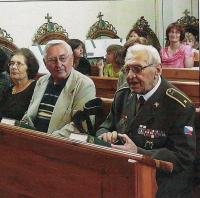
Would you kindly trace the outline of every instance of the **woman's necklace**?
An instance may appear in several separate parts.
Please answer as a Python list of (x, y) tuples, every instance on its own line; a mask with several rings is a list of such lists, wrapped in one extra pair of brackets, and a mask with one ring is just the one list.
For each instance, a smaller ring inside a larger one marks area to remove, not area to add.
[(12, 94), (16, 94), (23, 91), (24, 90), (29, 86), (32, 81), (30, 80), (28, 80), (26, 84), (22, 87), (17, 88), (16, 85), (12, 88)]

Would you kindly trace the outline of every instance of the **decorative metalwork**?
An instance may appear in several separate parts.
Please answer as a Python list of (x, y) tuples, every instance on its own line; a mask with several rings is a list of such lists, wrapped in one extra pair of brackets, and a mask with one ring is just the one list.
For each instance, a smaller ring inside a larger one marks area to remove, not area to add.
[(0, 28), (0, 48), (4, 49), (4, 50), (7, 54), (9, 57), (11, 53), (12, 55), (12, 51), (13, 53), (17, 48), (17, 47), (13, 42), (13, 38), (9, 35), (11, 34), (8, 34), (6, 30)]
[(100, 19), (92, 25), (89, 30), (87, 36), (87, 38), (91, 39), (95, 39), (99, 37), (104, 36), (112, 38), (120, 38), (117, 36), (117, 32), (114, 26), (107, 21), (103, 20), (102, 17), (104, 16), (100, 11), (97, 17), (98, 18)]
[(187, 9), (182, 13), (185, 15), (176, 21), (177, 23), (183, 25), (181, 26), (186, 26), (191, 25), (189, 26), (199, 27), (199, 19), (197, 19), (193, 16), (189, 16), (189, 12), (190, 13)]
[(198, 46), (199, 38), (199, 19), (197, 19), (193, 16), (189, 16), (190, 12), (187, 9), (183, 12), (184, 16), (177, 20), (176, 23), (180, 24), (185, 30), (185, 32), (188, 32), (193, 34), (196, 40)]
[[(52, 17), (48, 15), (50, 14), (48, 12), (46, 17), (45, 15), (45, 19), (47, 19), (47, 23), (45, 23), (40, 27), (35, 35), (33, 40), (34, 44), (36, 43), (40, 44), (44, 44), (49, 40), (54, 39), (58, 39), (58, 38), (67, 41), (68, 39), (68, 34), (64, 28), (56, 23), (52, 22), (51, 21)], [(57, 38), (55, 38), (56, 36)]]
[(150, 44), (154, 46), (158, 51), (160, 50), (161, 46), (158, 39), (156, 35), (152, 30), (149, 25), (147, 20), (143, 17), (145, 16), (141, 16), (140, 19), (139, 18), (133, 26), (133, 29), (138, 29), (142, 32), (145, 32), (146, 36), (147, 34), (147, 39), (149, 43)]
[(136, 28), (141, 30), (142, 31), (148, 30), (148, 31), (152, 32), (152, 30), (151, 30), (149, 25), (147, 21), (144, 17), (145, 16), (141, 16), (141, 18), (137, 20), (137, 21), (133, 26), (133, 28)]
[(4, 38), (10, 42), (13, 42), (13, 38), (9, 35), (11, 34), (8, 34), (6, 30), (0, 28), (0, 37)]

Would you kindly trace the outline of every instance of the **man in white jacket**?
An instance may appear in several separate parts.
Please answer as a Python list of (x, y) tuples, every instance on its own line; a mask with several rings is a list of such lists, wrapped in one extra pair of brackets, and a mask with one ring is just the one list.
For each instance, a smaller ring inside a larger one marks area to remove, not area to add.
[(36, 130), (68, 137), (71, 132), (78, 132), (72, 121), (72, 118), (75, 113), (80, 110), (83, 110), (85, 103), (94, 98), (96, 94), (95, 86), (92, 80), (86, 76), (73, 69), (73, 53), (70, 46), (66, 42), (58, 40), (48, 42), (46, 46), (44, 52), (44, 59), (46, 67), (50, 73), (41, 77), (37, 82), (29, 107), (22, 120), (24, 122), (31, 126), (36, 128)]

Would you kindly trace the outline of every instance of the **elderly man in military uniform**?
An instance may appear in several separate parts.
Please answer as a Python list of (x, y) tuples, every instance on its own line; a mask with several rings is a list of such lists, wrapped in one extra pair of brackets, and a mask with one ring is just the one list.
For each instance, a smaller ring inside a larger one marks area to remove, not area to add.
[[(157, 171), (157, 181), (158, 185), (157, 198), (182, 198), (191, 196), (192, 174), (192, 168), (196, 147), (195, 142), (194, 125), (195, 109), (189, 98), (163, 78), (161, 75), (162, 70), (161, 66), (161, 62), (159, 54), (155, 48), (151, 46), (137, 44), (128, 49), (125, 59), (125, 69), (127, 76), (128, 87), (124, 87), (116, 92), (110, 113), (97, 132), (97, 136), (107, 142), (111, 143), (112, 147), (118, 149), (151, 156), (151, 158), (172, 162), (174, 166), (172, 173), (168, 173), (161, 170)], [(124, 140), (121, 146), (115, 144), (119, 138)]]

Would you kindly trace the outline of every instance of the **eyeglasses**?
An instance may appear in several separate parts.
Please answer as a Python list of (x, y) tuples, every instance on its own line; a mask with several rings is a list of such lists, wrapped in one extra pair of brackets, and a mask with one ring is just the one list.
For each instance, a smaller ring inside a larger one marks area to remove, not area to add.
[(24, 65), (26, 65), (24, 63), (11, 61), (12, 62), (8, 63), (9, 68), (13, 68), (14, 66), (18, 69), (22, 67)]
[(126, 74), (128, 74), (130, 70), (135, 74), (139, 74), (140, 73), (146, 68), (154, 65), (155, 64), (150, 64), (146, 66), (143, 67), (139, 65), (135, 65), (131, 67), (130, 68), (131, 64), (129, 64), (125, 66), (123, 70)]
[(55, 64), (59, 61), (58, 60), (63, 63), (66, 62), (66, 61), (68, 57), (69, 56), (61, 55), (63, 56), (55, 57), (49, 57), (47, 58), (47, 62), (51, 64)]

